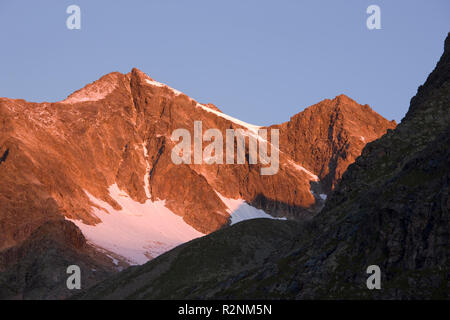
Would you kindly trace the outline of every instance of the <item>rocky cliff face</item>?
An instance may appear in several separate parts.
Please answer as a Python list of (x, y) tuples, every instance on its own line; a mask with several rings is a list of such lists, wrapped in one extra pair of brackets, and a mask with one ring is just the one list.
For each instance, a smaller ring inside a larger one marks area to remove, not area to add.
[[(26, 243), (36, 238), (36, 232), (52, 237), (53, 229), (41, 227), (55, 220), (63, 228), (73, 229), (74, 222), (84, 236), (72, 243), (64, 241), (55, 234), (55, 241), (64, 253), (74, 250), (83, 256), (93, 246), (102, 251), (96, 269), (110, 270), (117, 261), (134, 264), (143, 263), (179, 244), (219, 229), (234, 222), (253, 217), (286, 217), (290, 219), (311, 219), (323, 206), (325, 197), (329, 194), (347, 167), (360, 153), (365, 144), (381, 136), (396, 125), (345, 96), (321, 102), (292, 117), (289, 122), (267, 128), (280, 130), (280, 160), (278, 174), (261, 176), (261, 163), (249, 164), (249, 137), (257, 135), (259, 127), (242, 122), (223, 113), (213, 104), (203, 105), (182, 93), (152, 79), (136, 68), (127, 74), (111, 73), (73, 93), (64, 101), (53, 103), (34, 103), (0, 97), (0, 247), (4, 269), (13, 275), (11, 267), (22, 260), (18, 256), (28, 256)], [(170, 154), (176, 143), (170, 138), (175, 129), (187, 129), (194, 138), (194, 121), (202, 121), (202, 132), (212, 128), (219, 129), (225, 138), (227, 129), (243, 129), (245, 133), (245, 162), (241, 164), (174, 164)], [(270, 131), (267, 138), (269, 155), (272, 149)]]
[(304, 110), (290, 119), (290, 121), (274, 127), (280, 128), (281, 136), (280, 146), (294, 161), (301, 163), (309, 170), (317, 174), (321, 181), (324, 189), (327, 193), (331, 192), (347, 168), (360, 155), (363, 148), (366, 144), (381, 137), (389, 129), (394, 129), (396, 125), (395, 121), (388, 122), (382, 118), (367, 105), (361, 105), (343, 94), (332, 100), (325, 100)]
[[(435, 299), (449, 299), (449, 243), (450, 121), (450, 34), (445, 43), (444, 53), (434, 70), (412, 100), (409, 111), (399, 126), (381, 138), (368, 144), (354, 164), (350, 165), (322, 211), (309, 222), (294, 222), (261, 220), (246, 221), (179, 247), (142, 266), (128, 270), (111, 278), (78, 297), (83, 298), (134, 298), (138, 299), (159, 298), (295, 298), (299, 299), (320, 298)], [(366, 287), (367, 269), (371, 265), (378, 265), (381, 271), (381, 290), (370, 290)], [(324, 171), (325, 177), (331, 173)]]

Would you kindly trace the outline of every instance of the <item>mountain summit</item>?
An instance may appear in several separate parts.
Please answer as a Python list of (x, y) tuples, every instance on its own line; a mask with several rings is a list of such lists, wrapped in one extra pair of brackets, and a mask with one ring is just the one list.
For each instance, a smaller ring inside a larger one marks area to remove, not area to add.
[[(246, 123), (223, 113), (213, 104), (201, 104), (179, 91), (156, 81), (136, 68), (126, 74), (113, 72), (75, 92), (62, 101), (53, 103), (35, 103), (4, 98), (0, 98), (0, 250), (0, 272), (14, 278), (16, 270), (30, 268), (34, 265), (65, 265), (68, 261), (43, 254), (36, 256), (29, 242), (49, 240), (60, 243), (61, 236), (52, 238), (52, 232), (62, 226), (75, 235), (61, 247), (60, 256), (66, 258), (75, 254), (84, 257), (86, 275), (95, 280), (95, 270), (100, 269), (107, 273), (130, 264), (141, 264), (182, 243), (246, 219), (265, 217), (299, 220), (309, 220), (318, 213), (345, 170), (359, 155), (366, 144), (380, 137), (395, 125), (374, 112), (367, 105), (363, 106), (345, 96), (323, 101), (299, 113), (285, 123), (264, 128), (280, 130), (279, 172), (267, 177), (260, 174), (261, 164), (249, 164), (248, 135), (245, 144), (245, 164), (173, 164), (170, 153), (176, 143), (170, 138), (175, 129), (184, 128), (194, 137), (194, 123), (201, 120), (203, 131), (215, 128), (224, 133), (228, 129), (242, 129), (253, 134), (263, 127)], [(2, 294), (30, 297), (29, 278), (21, 278)], [(49, 275), (47, 281), (34, 286), (41, 288), (64, 285), (51, 280)], [(97, 252), (95, 260), (91, 252)]]

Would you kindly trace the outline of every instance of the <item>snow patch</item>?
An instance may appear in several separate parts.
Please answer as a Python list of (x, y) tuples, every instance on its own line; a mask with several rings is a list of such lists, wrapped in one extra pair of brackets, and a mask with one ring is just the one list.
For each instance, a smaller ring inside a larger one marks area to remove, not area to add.
[(224, 197), (220, 193), (216, 191), (216, 193), (220, 198), (223, 203), (228, 207), (228, 212), (231, 216), (231, 225), (245, 220), (261, 218), (277, 219), (282, 220), (286, 220), (286, 218), (277, 218), (272, 216), (261, 210), (247, 204), (245, 200), (241, 199), (235, 199)]
[(119, 261), (112, 256), (111, 255), (107, 255), (108, 257), (112, 259), (113, 262), (117, 267), (119, 263)]
[(148, 151), (145, 145), (145, 143), (142, 144), (142, 145), (144, 152), (144, 157), (146, 164), (146, 172), (144, 178), (144, 186), (146, 195), (148, 199), (151, 197), (150, 192), (149, 180), (150, 174), (150, 165), (148, 161)]
[(305, 172), (311, 179), (311, 180), (315, 181), (319, 181), (319, 177), (303, 167), (290, 160), (289, 159), (289, 164), (297, 170)]
[(322, 200), (326, 200), (327, 199), (327, 195), (325, 194), (319, 194), (319, 195)]
[(148, 84), (159, 87), (164, 87), (165, 85), (161, 83), (150, 79), (147, 79), (145, 80)]
[(102, 209), (92, 207), (93, 212), (102, 222), (94, 226), (87, 225), (78, 220), (72, 220), (81, 230), (89, 242), (99, 247), (103, 248), (127, 259), (129, 264), (142, 264), (183, 243), (205, 235), (185, 223), (182, 218), (165, 207), (165, 201), (154, 201), (148, 200), (143, 204), (133, 200), (124, 192), (118, 188), (116, 183), (109, 187), (110, 196), (121, 205), (122, 210), (116, 210), (107, 203), (97, 198), (85, 191), (91, 201)]

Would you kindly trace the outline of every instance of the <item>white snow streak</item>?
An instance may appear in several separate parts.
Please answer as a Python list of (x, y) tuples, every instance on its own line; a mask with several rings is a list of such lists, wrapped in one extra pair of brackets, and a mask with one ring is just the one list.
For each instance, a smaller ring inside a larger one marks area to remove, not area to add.
[(289, 163), (296, 169), (300, 171), (302, 171), (309, 175), (312, 180), (315, 181), (319, 181), (319, 177), (311, 172), (300, 165), (297, 164), (290, 160), (289, 159)]
[[(197, 103), (196, 106), (203, 109), (208, 112), (214, 113), (218, 116), (233, 122), (243, 127), (256, 134), (258, 133), (258, 129), (262, 128), (259, 126), (253, 125), (227, 115), (221, 112), (217, 111), (199, 103)], [(147, 84), (148, 84), (159, 87), (165, 87), (169, 89), (174, 92), (175, 96), (176, 95), (184, 94), (180, 91), (175, 89), (168, 86), (164, 84), (151, 79), (146, 79)], [(192, 101), (196, 102), (196, 101), (192, 99), (187, 96)]]
[(145, 145), (145, 143), (142, 144), (144, 151), (144, 158), (146, 162), (146, 172), (144, 178), (144, 186), (146, 195), (148, 199), (151, 197), (150, 192), (149, 180), (150, 174), (150, 165), (148, 161), (148, 151)]
[(220, 193), (216, 191), (216, 193), (220, 198), (223, 203), (228, 207), (228, 211), (231, 216), (231, 225), (245, 220), (261, 218), (266, 218), (275, 219), (286, 220), (286, 218), (276, 218), (268, 214), (262, 210), (256, 208), (248, 204), (242, 199), (235, 199), (224, 197)]
[(206, 106), (199, 103), (197, 103), (197, 107), (199, 107), (207, 111), (215, 114), (218, 116), (228, 120), (248, 129), (248, 130), (257, 135), (258, 131), (261, 127), (262, 126), (258, 126), (250, 124), (230, 116), (216, 110), (210, 108)]
[(182, 92), (177, 90), (162, 83), (158, 82), (154, 80), (148, 79), (146, 79), (146, 82), (151, 85), (159, 87), (165, 87), (172, 91), (173, 91), (174, 94), (178, 96), (178, 95), (182, 94)]

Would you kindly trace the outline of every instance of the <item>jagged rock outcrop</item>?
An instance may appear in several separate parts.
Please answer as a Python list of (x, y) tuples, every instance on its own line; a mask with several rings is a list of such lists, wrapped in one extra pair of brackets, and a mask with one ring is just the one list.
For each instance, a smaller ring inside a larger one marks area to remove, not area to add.
[[(142, 266), (130, 269), (109, 279), (77, 297), (82, 299), (91, 298), (133, 298), (137, 299), (168, 298), (220, 298), (231, 299), (248, 298), (345, 299), (351, 298), (402, 299), (448, 299), (450, 291), (449, 271), (450, 201), (449, 197), (450, 167), (450, 33), (445, 42), (444, 52), (435, 69), (413, 99), (408, 113), (396, 129), (390, 131), (381, 138), (368, 144), (354, 164), (350, 165), (322, 211), (309, 222), (293, 222), (264, 220), (244, 222), (183, 245)], [(381, 290), (370, 290), (366, 287), (367, 269), (372, 264), (381, 268)], [(257, 239), (248, 245), (242, 240)], [(249, 259), (252, 252), (256, 255)]]

